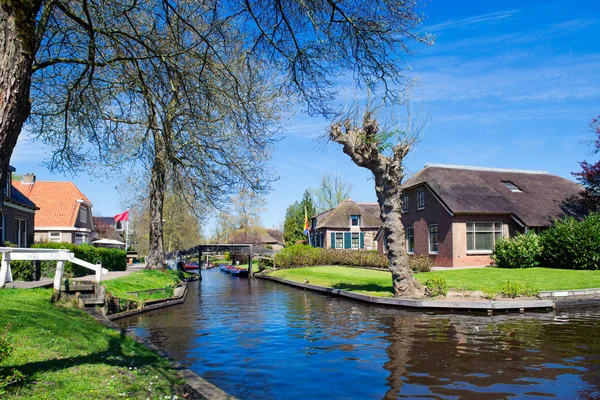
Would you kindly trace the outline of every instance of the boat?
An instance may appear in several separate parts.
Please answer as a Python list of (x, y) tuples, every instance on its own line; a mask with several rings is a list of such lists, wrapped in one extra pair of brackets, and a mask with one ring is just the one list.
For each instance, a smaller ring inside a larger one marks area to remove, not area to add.
[(232, 265), (221, 265), (220, 268), (221, 271), (225, 272), (230, 273), (232, 269), (235, 269), (236, 267)]
[(248, 269), (236, 268), (230, 271), (230, 274), (233, 276), (237, 276), (241, 277), (244, 276), (248, 276)]
[(185, 263), (184, 268), (186, 270), (190, 270), (199, 269), (199, 264), (196, 262), (187, 262), (189, 263)]

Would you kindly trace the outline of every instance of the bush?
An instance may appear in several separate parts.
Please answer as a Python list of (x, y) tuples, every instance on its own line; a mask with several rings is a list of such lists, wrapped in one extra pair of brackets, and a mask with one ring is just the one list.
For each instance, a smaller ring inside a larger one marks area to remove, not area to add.
[(435, 265), (432, 259), (425, 255), (409, 255), (409, 262), (411, 269), (414, 273), (425, 272), (429, 272)]
[(324, 248), (317, 248), (307, 245), (300, 244), (287, 247), (275, 255), (275, 266), (278, 268), (288, 268), (319, 265), (339, 265), (383, 268), (387, 268), (389, 264), (388, 258), (380, 254), (376, 251), (359, 249), (360, 250), (348, 250)]
[(512, 238), (508, 239), (502, 239), (497, 242), (492, 257), (494, 263), (501, 268), (533, 268), (539, 266), (542, 253), (542, 246), (538, 235), (531, 231), (526, 234), (518, 234)]
[(442, 296), (446, 296), (448, 292), (448, 285), (444, 277), (438, 275), (434, 275), (434, 277), (426, 281), (424, 284), (426, 288), (427, 295), (431, 297)]
[(561, 221), (557, 221), (546, 231), (541, 234), (541, 244), (543, 248), (541, 260), (543, 266), (551, 268), (581, 269), (596, 270), (600, 269), (600, 213), (591, 214), (581, 221), (578, 221), (572, 217), (568, 217)]
[(501, 290), (501, 294), (506, 297), (514, 298), (520, 296), (523, 291), (521, 284), (517, 283), (510, 283), (508, 280), (506, 284), (502, 286)]
[[(95, 264), (99, 260), (103, 267), (110, 271), (122, 271), (126, 270), (126, 250), (107, 248), (102, 248), (96, 247), (86, 244), (76, 245), (69, 243), (39, 243), (32, 245), (32, 248), (64, 249), (73, 252), (76, 258)], [(11, 261), (11, 269), (14, 280), (33, 280), (34, 267), (34, 263), (30, 261)], [(77, 265), (65, 261), (64, 272), (67, 277), (78, 277), (93, 274), (93, 271)], [(43, 261), (41, 267), (41, 276), (53, 277), (56, 267), (56, 261)]]

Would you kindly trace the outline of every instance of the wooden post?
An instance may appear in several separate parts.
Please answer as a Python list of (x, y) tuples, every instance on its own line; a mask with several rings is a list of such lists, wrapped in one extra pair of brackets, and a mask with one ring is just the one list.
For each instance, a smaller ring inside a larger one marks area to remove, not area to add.
[(200, 245), (198, 248), (199, 253), (198, 260), (199, 269), (198, 270), (199, 280), (202, 280), (202, 248)]
[(39, 281), (41, 278), (41, 262), (40, 260), (36, 260), (35, 262), (34, 260), (35, 266), (34, 279), (35, 281)]
[(249, 259), (248, 272), (248, 276), (251, 277), (252, 277), (252, 261), (253, 255), (252, 253), (253, 249), (251, 244), (249, 247)]
[(0, 266), (0, 288), (4, 287), (6, 283), (12, 281), (12, 277), (10, 273), (10, 252), (5, 252), (3, 253), (2, 254), (2, 260)]
[(54, 280), (54, 289), (58, 292), (60, 292), (61, 285), (64, 269), (64, 261), (57, 261), (57, 266), (55, 275)]

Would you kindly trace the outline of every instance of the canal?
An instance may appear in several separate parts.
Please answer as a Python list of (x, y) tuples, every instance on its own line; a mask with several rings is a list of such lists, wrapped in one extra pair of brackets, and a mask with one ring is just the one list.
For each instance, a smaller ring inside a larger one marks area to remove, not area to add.
[(384, 399), (407, 398), (600, 398), (600, 310), (585, 310), (540, 314), (484, 316), (425, 313), (378, 307), (307, 291), (260, 279), (235, 278), (214, 269), (204, 272), (202, 282), (192, 282), (185, 304), (147, 313), (117, 321), (124, 327), (133, 327), (138, 335), (149, 339), (187, 367), (232, 395), (242, 399)]

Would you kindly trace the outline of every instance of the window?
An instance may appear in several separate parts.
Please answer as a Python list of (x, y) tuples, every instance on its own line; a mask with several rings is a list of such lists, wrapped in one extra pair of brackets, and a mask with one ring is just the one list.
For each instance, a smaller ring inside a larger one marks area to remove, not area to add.
[(87, 234), (81, 233), (76, 233), (75, 236), (75, 244), (81, 244), (88, 243), (87, 240)]
[[(313, 231), (316, 227), (316, 218), (313, 218), (311, 221), (311, 229), (313, 229)], [(118, 225), (117, 228), (117, 229), (121, 229)], [(116, 223), (119, 224), (119, 222)]]
[(3, 189), (3, 195), (6, 197), (11, 197), (10, 188), (12, 184), (12, 173), (10, 172), (8, 172), (4, 188)]
[(62, 240), (61, 236), (61, 232), (49, 232), (49, 242), (51, 242), (60, 243)]
[(403, 194), (401, 197), (402, 206), (401, 207), (402, 212), (408, 212), (409, 210), (409, 195), (407, 194)]
[(425, 208), (425, 191), (423, 190), (421, 190), (417, 192), (417, 207), (419, 210)]
[(344, 248), (343, 232), (336, 232), (335, 237), (335, 248), (342, 249)]
[(85, 206), (81, 206), (80, 209), (80, 222), (85, 223), (87, 223), (88, 219), (87, 214), (87, 209)]
[(502, 181), (502, 182), (511, 192), (516, 193), (523, 193), (523, 191), (517, 186), (513, 183), (509, 181)]
[(470, 252), (484, 251), (488, 252), (492, 251), (498, 239), (502, 238), (502, 223), (467, 223), (467, 251)]
[(2, 242), (2, 244), (6, 241), (5, 234), (5, 217), (3, 214), (1, 217), (0, 234), (0, 238)]
[(358, 215), (352, 215), (351, 218), (351, 226), (360, 226), (360, 216)]
[(429, 252), (432, 253), (437, 253), (439, 248), (438, 245), (438, 225), (429, 225)]
[(414, 228), (407, 228), (406, 231), (406, 244), (407, 252), (410, 254), (414, 253)]
[(352, 239), (351, 248), (359, 248), (360, 246), (360, 242), (359, 237), (360, 237), (359, 233), (352, 233)]
[(15, 243), (19, 247), (27, 247), (27, 221), (22, 219), (15, 219)]

